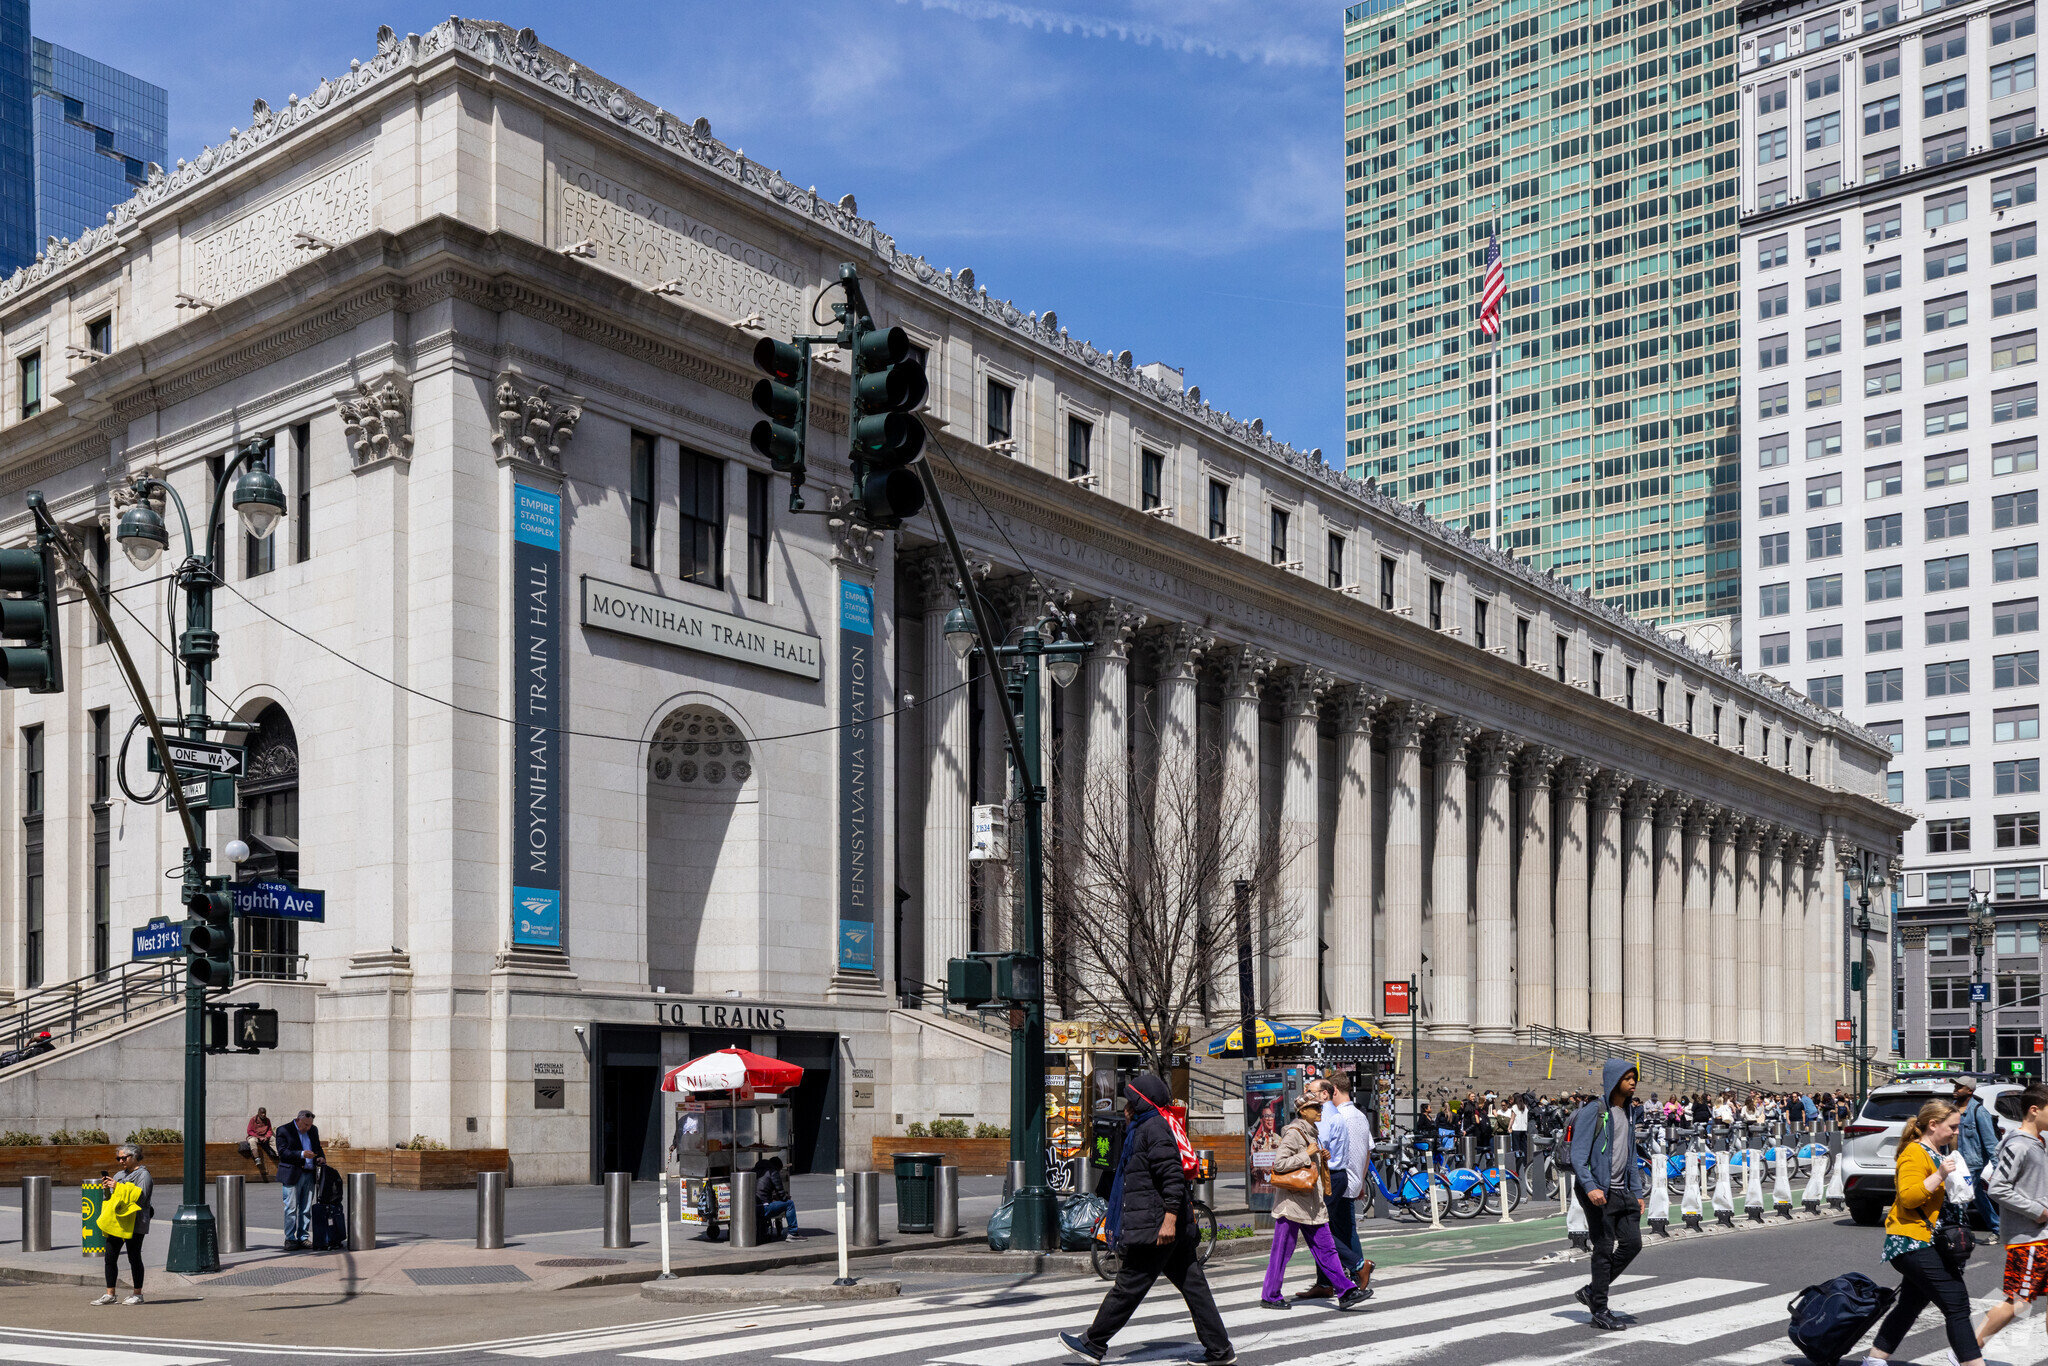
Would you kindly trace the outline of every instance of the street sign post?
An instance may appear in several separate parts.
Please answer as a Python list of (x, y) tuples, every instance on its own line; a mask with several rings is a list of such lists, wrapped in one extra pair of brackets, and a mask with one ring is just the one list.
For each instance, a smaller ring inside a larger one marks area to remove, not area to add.
[(234, 900), (234, 911), (237, 916), (256, 916), (324, 923), (324, 890), (298, 888), (282, 882), (259, 881), (247, 884), (230, 884), (228, 889)]
[(209, 776), (192, 776), (188, 770), (181, 770), (179, 779), (181, 791), (188, 805), (209, 809), (232, 810), (236, 806), (235, 779)]
[(136, 960), (176, 956), (184, 952), (182, 925), (158, 916), (142, 927), (133, 930), (132, 950), (131, 957)]
[[(164, 744), (174, 768), (182, 772), (196, 772), (225, 777), (242, 777), (245, 772), (246, 750), (242, 747), (208, 740), (167, 737)], [(153, 744), (147, 751), (149, 771), (163, 772), (161, 757)]]

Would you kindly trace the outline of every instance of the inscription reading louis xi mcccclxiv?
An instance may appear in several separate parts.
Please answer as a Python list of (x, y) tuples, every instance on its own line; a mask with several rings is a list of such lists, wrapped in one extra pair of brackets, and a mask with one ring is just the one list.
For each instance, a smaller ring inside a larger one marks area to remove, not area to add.
[(714, 313), (734, 320), (759, 312), (770, 333), (788, 335), (805, 329), (801, 308), (803, 275), (795, 266), (747, 242), (617, 182), (565, 160), (560, 169), (558, 243), (565, 246), (589, 239), (595, 247), (594, 263), (651, 285), (680, 280), (684, 297)]
[(308, 258), (293, 242), (301, 231), (339, 246), (371, 231), (371, 159), (366, 154), (243, 213), (191, 242), (192, 292), (216, 304), (251, 291), (278, 278)]

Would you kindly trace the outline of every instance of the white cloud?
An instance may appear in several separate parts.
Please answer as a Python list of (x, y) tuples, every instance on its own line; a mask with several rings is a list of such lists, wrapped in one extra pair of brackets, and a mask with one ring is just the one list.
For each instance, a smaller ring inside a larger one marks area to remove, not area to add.
[(1247, 17), (1235, 4), (1208, 8), (1238, 11), (1218, 26), (1189, 26), (1185, 21), (1192, 7), (1183, 4), (1174, 9), (1180, 24), (1155, 23), (1140, 19), (1080, 14), (994, 0), (915, 0), (926, 10), (943, 10), (971, 20), (1001, 22), (1053, 34), (1119, 41), (1200, 55), (1276, 65), (1315, 67), (1330, 65), (1335, 41), (1281, 28), (1255, 32), (1256, 20), (1272, 18), (1269, 10), (1255, 10)]

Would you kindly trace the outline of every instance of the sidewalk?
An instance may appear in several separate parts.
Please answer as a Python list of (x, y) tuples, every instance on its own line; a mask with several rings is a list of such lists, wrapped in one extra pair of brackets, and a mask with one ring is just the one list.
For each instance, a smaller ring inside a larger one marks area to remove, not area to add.
[[(377, 1247), (363, 1252), (284, 1252), (280, 1200), (274, 1184), (247, 1188), (247, 1252), (223, 1255), (221, 1273), (209, 1276), (174, 1275), (162, 1269), (179, 1192), (175, 1182), (158, 1182), (155, 1221), (144, 1247), (150, 1295), (202, 1288), (210, 1295), (300, 1294), (438, 1296), (631, 1284), (653, 1279), (661, 1270), (655, 1184), (634, 1183), (631, 1248), (602, 1247), (602, 1191), (596, 1187), (532, 1188), (506, 1192), (506, 1248), (484, 1252), (474, 1247), (474, 1193), (379, 1191)], [(694, 1240), (694, 1227), (670, 1223), (671, 1266), (678, 1276), (718, 1275), (837, 1263), (830, 1176), (798, 1179), (797, 1196), (807, 1238), (745, 1249)], [(76, 1286), (103, 1285), (102, 1263), (81, 1251), (78, 1187), (52, 1190), (52, 1251), (21, 1252), (19, 1192), (0, 1193), (0, 1278)], [(952, 1240), (896, 1232), (893, 1202), (880, 1209), (881, 1245), (867, 1249), (849, 1248), (849, 1257), (865, 1260), (900, 1253), (982, 1243), (981, 1231), (1000, 1198), (1001, 1178), (974, 1178), (962, 1182), (992, 1189), (961, 1192), (963, 1237)]]

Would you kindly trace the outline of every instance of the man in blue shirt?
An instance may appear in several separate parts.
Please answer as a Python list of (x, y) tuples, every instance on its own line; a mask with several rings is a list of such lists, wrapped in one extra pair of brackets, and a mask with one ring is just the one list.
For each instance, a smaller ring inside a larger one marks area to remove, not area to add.
[(1957, 1077), (1954, 1086), (1954, 1103), (1963, 1110), (1957, 1141), (1957, 1149), (1976, 1189), (1975, 1206), (1993, 1237), (1999, 1234), (1999, 1214), (1985, 1187), (1983, 1172), (1996, 1154), (2000, 1141), (1997, 1123), (1976, 1096), (1976, 1081), (1967, 1077)]
[[(1352, 1133), (1346, 1119), (1335, 1102), (1334, 1090), (1329, 1081), (1319, 1077), (1308, 1082), (1307, 1094), (1323, 1103), (1322, 1117), (1316, 1124), (1317, 1142), (1328, 1151), (1327, 1165), (1329, 1182), (1325, 1203), (1340, 1264), (1356, 1283), (1365, 1259), (1357, 1234), (1353, 1193), (1350, 1185)], [(1336, 1291), (1318, 1271), (1315, 1283), (1292, 1298), (1299, 1299), (1335, 1298)]]

